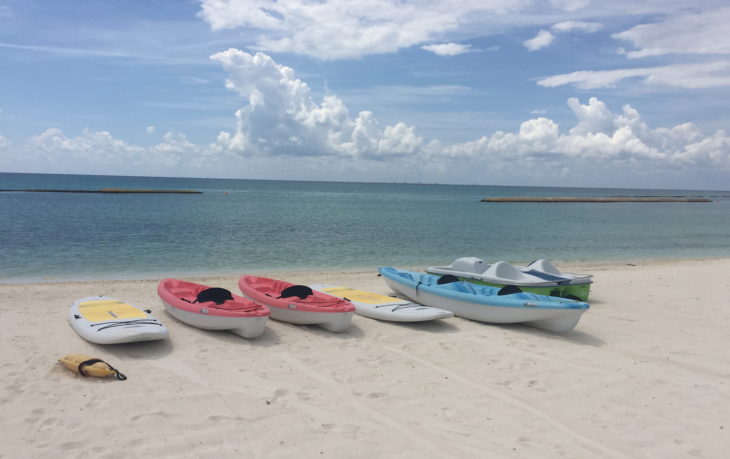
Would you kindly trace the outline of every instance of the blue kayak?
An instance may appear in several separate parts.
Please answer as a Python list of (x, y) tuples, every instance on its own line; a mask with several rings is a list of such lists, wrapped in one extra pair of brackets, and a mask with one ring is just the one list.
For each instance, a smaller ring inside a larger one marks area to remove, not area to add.
[(569, 299), (535, 294), (521, 291), (518, 287), (508, 285), (502, 288), (478, 285), (460, 280), (454, 276), (438, 276), (417, 272), (386, 267), (378, 270), (389, 286), (394, 292), (401, 294), (418, 303), (451, 311), (457, 316), (477, 321), (493, 323), (518, 323), (555, 332), (564, 332), (574, 329), (582, 315), (590, 306), (586, 303)]

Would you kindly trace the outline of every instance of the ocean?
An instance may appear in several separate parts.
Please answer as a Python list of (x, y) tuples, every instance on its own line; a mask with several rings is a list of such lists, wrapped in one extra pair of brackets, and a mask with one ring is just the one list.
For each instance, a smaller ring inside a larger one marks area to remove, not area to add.
[[(0, 283), (19, 282), (149, 278), (167, 276), (235, 275), (247, 272), (445, 265), (462, 256), (476, 256), (489, 261), (529, 262), (541, 258), (556, 261), (632, 260), (666, 258), (730, 257), (730, 192), (724, 191), (512, 187), (421, 184), (347, 183), (24, 174), (0, 173), (0, 189), (75, 189), (94, 190), (102, 188), (187, 189), (202, 191), (200, 195), (136, 194), (0, 193)], [(695, 196), (712, 197), (712, 203), (480, 203), (482, 198), (506, 196), (583, 196), (602, 197), (620, 195)]]

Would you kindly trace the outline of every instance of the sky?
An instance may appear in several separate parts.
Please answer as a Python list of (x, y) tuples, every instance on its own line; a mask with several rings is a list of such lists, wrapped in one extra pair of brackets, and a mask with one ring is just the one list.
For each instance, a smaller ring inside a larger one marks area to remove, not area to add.
[(71, 2), (19, 0), (0, 0), (0, 172), (17, 172), (301, 180), (408, 182), (502, 185), (698, 189), (730, 190), (730, 6), (727, 1), (469, 0), (187, 0), (82, 0)]

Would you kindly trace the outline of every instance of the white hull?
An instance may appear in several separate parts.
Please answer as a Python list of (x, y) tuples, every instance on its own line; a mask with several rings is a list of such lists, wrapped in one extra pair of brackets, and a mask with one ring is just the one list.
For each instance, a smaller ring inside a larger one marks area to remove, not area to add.
[[(377, 304), (370, 304), (348, 298), (348, 299), (356, 308), (355, 314), (373, 319), (385, 321), (400, 322), (419, 322), (450, 318), (454, 316), (452, 312), (408, 301), (392, 298), (392, 302)], [(334, 286), (323, 284), (316, 284), (309, 287), (315, 290), (332, 295), (323, 289)]]
[[(295, 309), (286, 309), (271, 307), (266, 305), (269, 309), (271, 314), (271, 318), (278, 321), (299, 325), (315, 325), (332, 332), (341, 332), (347, 329), (350, 325), (354, 312), (333, 313), (298, 311)], [(253, 299), (244, 294), (244, 298)]]
[(194, 327), (206, 330), (222, 331), (227, 330), (246, 338), (255, 338), (260, 336), (264, 331), (269, 316), (259, 317), (230, 317), (206, 315), (182, 310), (162, 301), (166, 311), (179, 320)]
[(302, 311), (279, 309), (281, 308), (270, 308), (272, 318), (278, 321), (301, 325), (316, 325), (332, 332), (341, 332), (347, 329), (350, 325), (354, 312), (336, 313), (325, 313)]
[(396, 282), (384, 276), (384, 280), (392, 290), (420, 303), (450, 311), (457, 316), (481, 322), (496, 323), (518, 323), (555, 332), (565, 332), (573, 329), (578, 323), (585, 309), (547, 309), (537, 308), (533, 309), (523, 308), (492, 306), (461, 301), (421, 291)]
[[(80, 314), (79, 303), (97, 300), (113, 300), (112, 298), (102, 297), (88, 297), (77, 301), (71, 306), (69, 319), (72, 327), (81, 337), (90, 342), (98, 344), (119, 344), (135, 342), (158, 340), (168, 338), (169, 330), (150, 314), (146, 313), (147, 319), (137, 319), (129, 320), (121, 319), (105, 321), (102, 323), (89, 321)], [(154, 322), (151, 324), (143, 322)]]

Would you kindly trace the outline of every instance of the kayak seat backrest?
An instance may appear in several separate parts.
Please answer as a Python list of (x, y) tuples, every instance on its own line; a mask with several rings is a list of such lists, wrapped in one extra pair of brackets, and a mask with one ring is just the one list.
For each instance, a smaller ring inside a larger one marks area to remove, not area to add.
[(196, 299), (198, 303), (213, 302), (218, 305), (220, 305), (228, 301), (233, 299), (231, 292), (225, 289), (221, 288), (214, 288), (216, 287), (203, 290), (199, 292)]
[(504, 261), (500, 261), (490, 266), (483, 274), (486, 278), (499, 279), (499, 283), (506, 283), (505, 280), (510, 281), (510, 283), (514, 283), (529, 282), (534, 279), (517, 270), (514, 266)]
[(302, 285), (294, 285), (281, 290), (281, 298), (285, 298), (296, 297), (303, 299), (313, 295), (313, 291), (310, 287)]
[(530, 263), (527, 267), (546, 273), (551, 274), (557, 276), (563, 276), (564, 273), (557, 269), (553, 264), (546, 260), (542, 259)]
[(448, 266), (447, 269), (454, 272), (464, 272), (476, 274), (481, 274), (488, 269), (490, 265), (478, 258), (474, 257), (464, 257), (458, 259)]
[(437, 281), (437, 285), (443, 285), (445, 284), (458, 282), (460, 281), (457, 277), (453, 275), (447, 274), (448, 275), (441, 276)]

